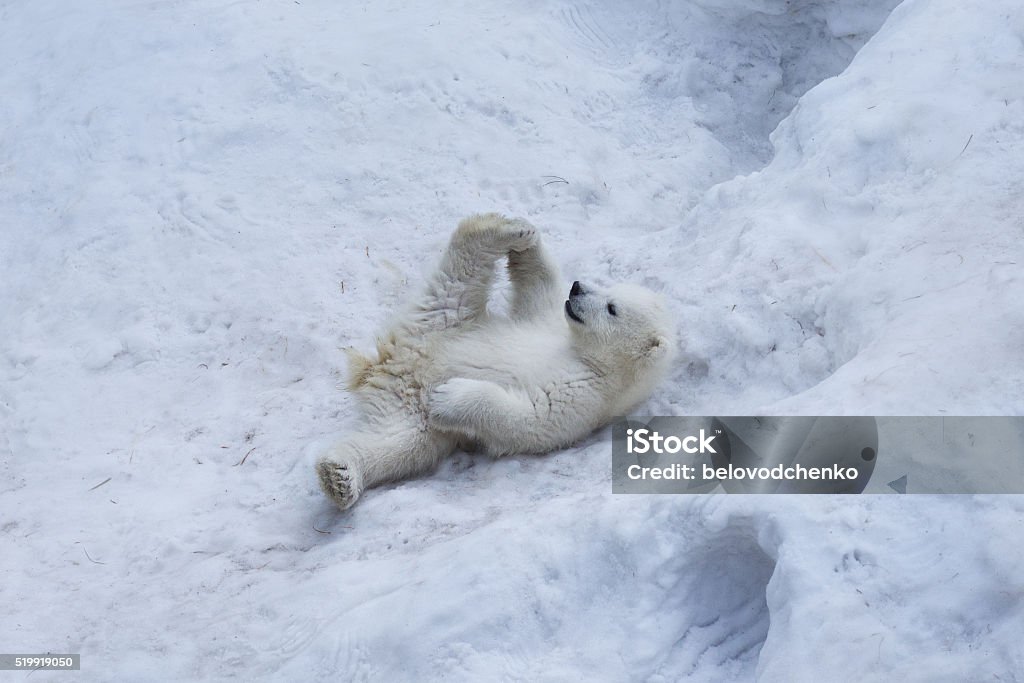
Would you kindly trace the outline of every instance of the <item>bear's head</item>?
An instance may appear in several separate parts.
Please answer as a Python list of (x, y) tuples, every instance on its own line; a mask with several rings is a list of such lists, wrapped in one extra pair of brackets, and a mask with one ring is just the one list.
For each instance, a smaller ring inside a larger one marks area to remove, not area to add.
[(647, 394), (668, 369), (675, 354), (676, 342), (673, 323), (659, 294), (637, 285), (619, 284), (605, 290), (578, 282), (573, 283), (564, 307), (575, 350), (579, 356), (595, 365), (607, 374), (619, 376), (623, 382), (624, 401), (627, 405), (634, 394)]

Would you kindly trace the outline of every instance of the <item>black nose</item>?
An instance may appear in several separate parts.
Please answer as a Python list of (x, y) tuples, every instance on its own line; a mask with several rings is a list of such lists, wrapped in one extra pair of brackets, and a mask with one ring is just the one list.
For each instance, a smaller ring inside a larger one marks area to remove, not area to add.
[(577, 296), (583, 293), (583, 290), (579, 282), (580, 281), (574, 281), (570, 291), (570, 296)]

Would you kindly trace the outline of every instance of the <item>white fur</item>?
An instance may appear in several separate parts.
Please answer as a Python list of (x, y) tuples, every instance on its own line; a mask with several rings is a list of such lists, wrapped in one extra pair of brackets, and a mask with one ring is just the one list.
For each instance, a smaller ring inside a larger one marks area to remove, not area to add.
[[(487, 213), (462, 220), (423, 296), (378, 342), (376, 359), (353, 354), (350, 387), (358, 396), (363, 414), (359, 432), (327, 449), (316, 464), (322, 490), (342, 509), (349, 508), (366, 488), (426, 471), (458, 447), (479, 448), (494, 456), (518, 453), (541, 453), (565, 447), (645, 399), (666, 370), (674, 353), (673, 327), (655, 293), (629, 284), (603, 291), (580, 285), (565, 301), (559, 271), (530, 223)], [(492, 317), (486, 309), (496, 262), (506, 257), (513, 295), (508, 317)], [(608, 303), (613, 304), (616, 315), (609, 314)]]

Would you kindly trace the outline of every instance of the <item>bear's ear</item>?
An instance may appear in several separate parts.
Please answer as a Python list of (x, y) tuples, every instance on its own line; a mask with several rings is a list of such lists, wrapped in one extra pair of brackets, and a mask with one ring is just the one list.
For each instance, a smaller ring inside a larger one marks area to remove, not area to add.
[(653, 335), (647, 339), (644, 349), (643, 358), (649, 362), (656, 362), (666, 357), (671, 352), (671, 342), (669, 338), (663, 335)]

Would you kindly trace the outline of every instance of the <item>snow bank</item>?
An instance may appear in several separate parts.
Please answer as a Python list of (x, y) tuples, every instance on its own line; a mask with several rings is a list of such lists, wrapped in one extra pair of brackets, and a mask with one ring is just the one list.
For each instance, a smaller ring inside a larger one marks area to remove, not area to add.
[(954, 3), (904, 2), (841, 76), (826, 81), (807, 94), (771, 137), (777, 154), (764, 170), (714, 187), (684, 222), (684, 242), (650, 267), (657, 273), (683, 262), (672, 288), (683, 301), (700, 371), (709, 373), (678, 408), (691, 411), (710, 402), (722, 412), (897, 414), (1020, 414), (1024, 409), (1024, 386), (1018, 339), (1024, 323), (1022, 308), (1021, 181), (1024, 157), (1010, 152), (1021, 139), (1022, 17), (1015, 7), (991, 5), (982, 11)]

